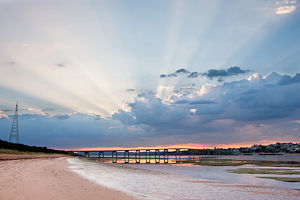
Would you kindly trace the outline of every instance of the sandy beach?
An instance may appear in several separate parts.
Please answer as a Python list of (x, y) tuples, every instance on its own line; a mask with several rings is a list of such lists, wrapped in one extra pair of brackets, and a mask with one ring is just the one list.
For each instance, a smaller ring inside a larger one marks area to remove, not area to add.
[[(28, 155), (27, 159), (11, 160), (12, 161), (4, 160), (6, 161), (0, 160), (0, 181), (1, 179), (0, 188), (0, 199), (5, 200), (14, 199), (21, 200), (25, 199), (36, 200), (70, 199), (74, 200), (91, 199), (115, 199), (131, 200), (135, 199), (121, 192), (104, 187), (91, 182), (86, 179), (82, 178), (75, 173), (69, 171), (67, 167), (66, 157), (61, 157), (57, 158), (57, 156), (45, 158), (31, 159), (30, 160)], [(8, 159), (9, 156), (4, 156)]]
[(53, 154), (36, 154), (31, 155), (29, 154), (10, 154), (0, 153), (0, 161), (9, 160), (27, 159), (31, 159), (46, 158), (54, 158), (65, 157), (69, 155)]

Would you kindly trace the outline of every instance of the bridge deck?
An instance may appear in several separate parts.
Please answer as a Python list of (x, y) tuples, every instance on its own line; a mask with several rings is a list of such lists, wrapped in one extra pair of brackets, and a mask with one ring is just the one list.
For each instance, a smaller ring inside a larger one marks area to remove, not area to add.
[(108, 149), (92, 150), (81, 150), (77, 151), (77, 150), (72, 151), (76, 153), (81, 152), (110, 152), (115, 151), (119, 152), (132, 151), (138, 151), (136, 150), (143, 151), (149, 151), (149, 150), (151, 151), (162, 150), (162, 151), (167, 149), (168, 151), (173, 150), (173, 151), (180, 150), (180, 151), (184, 150), (188, 151), (189, 150), (209, 150), (207, 149), (199, 149), (183, 148), (130, 148), (126, 149)]

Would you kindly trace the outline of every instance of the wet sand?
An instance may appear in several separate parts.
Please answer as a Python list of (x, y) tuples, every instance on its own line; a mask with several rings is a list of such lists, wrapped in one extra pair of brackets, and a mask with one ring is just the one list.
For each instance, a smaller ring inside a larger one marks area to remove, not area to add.
[[(0, 160), (0, 200), (16, 199), (21, 200), (25, 199), (36, 200), (68, 199), (77, 200), (87, 199), (91, 200), (95, 199), (112, 199), (133, 200), (134, 198), (124, 193), (98, 185), (85, 179), (70, 171), (67, 167), (68, 165), (65, 157), (49, 156), (44, 156), (43, 158), (33, 159), (29, 159), (31, 156), (26, 156), (27, 159), (11, 160)], [(11, 155), (10, 159), (15, 159), (17, 158)], [(30, 158), (37, 158), (37, 156), (33, 157)]]

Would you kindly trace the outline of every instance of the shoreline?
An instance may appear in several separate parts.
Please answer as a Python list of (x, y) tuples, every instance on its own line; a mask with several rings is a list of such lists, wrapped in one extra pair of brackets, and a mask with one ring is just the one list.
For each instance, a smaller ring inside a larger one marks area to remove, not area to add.
[[(280, 199), (300, 199), (300, 192), (289, 189), (280, 189), (269, 187), (263, 187), (252, 185), (234, 184), (226, 182), (212, 181), (208, 179), (194, 178), (189, 176), (173, 174), (145, 169), (138, 169), (126, 164), (110, 164), (92, 161), (71, 156), (57, 155), (37, 155), (45, 157), (39, 158), (33, 155), (26, 155), (32, 158), (12, 160), (0, 160), (0, 168), (1, 172), (0, 177), (1, 182), (0, 187), (0, 200), (9, 199), (43, 199), (47, 200), (54, 199), (92, 199), (119, 199), (126, 200), (149, 199), (210, 199), (222, 197), (229, 199), (267, 199), (271, 198)], [(11, 154), (11, 159), (15, 158)]]
[(191, 176), (154, 170), (136, 168), (127, 164), (105, 163), (93, 160), (76, 158), (71, 158), (67, 160), (72, 166), (73, 171), (91, 181), (102, 185), (106, 185), (111, 188), (125, 192), (142, 199), (160, 199), (164, 200), (175, 199), (239, 199), (292, 199), (300, 199), (300, 194), (299, 190), (278, 188), (245, 184), (241, 184), (218, 181), (213, 181), (209, 179), (191, 177)]
[(103, 199), (115, 199), (134, 200), (136, 199), (122, 192), (105, 187), (94, 183), (84, 178), (69, 170), (67, 160), (69, 156), (55, 155), (36, 155), (38, 156), (28, 155), (24, 160), (23, 156), (16, 160), (16, 157), (12, 156), (9, 158), (15, 160), (1, 160), (0, 165), (0, 172), (1, 170), (0, 178), (1, 182), (0, 189), (0, 200), (9, 199), (42, 199), (46, 200), (55, 199), (77, 199), (75, 200), (88, 199), (94, 200)]

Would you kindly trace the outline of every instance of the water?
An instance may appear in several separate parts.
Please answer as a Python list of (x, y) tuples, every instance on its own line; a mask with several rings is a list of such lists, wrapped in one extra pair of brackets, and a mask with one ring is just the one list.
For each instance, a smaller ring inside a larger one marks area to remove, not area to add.
[(219, 159), (224, 159), (241, 160), (256, 160), (273, 161), (296, 161), (300, 162), (300, 155), (253, 155), (255, 156), (249, 155), (237, 155), (233, 156), (230, 155), (226, 156), (217, 156), (214, 158)]
[[(132, 164), (134, 167), (142, 169), (154, 170), (169, 173), (185, 175), (197, 178), (201, 178), (216, 181), (235, 183), (251, 185), (270, 187), (283, 188), (296, 189), (300, 189), (300, 182), (286, 182), (278, 181), (271, 179), (256, 178), (257, 176), (270, 177), (296, 177), (300, 178), (300, 175), (280, 175), (258, 174), (236, 174), (227, 172), (226, 170), (233, 170), (241, 168), (259, 168), (252, 165), (234, 166), (235, 167), (229, 166), (200, 166), (191, 164), (161, 165), (150, 165), (152, 164), (142, 165)], [(287, 169), (297, 169), (295, 168), (284, 168)]]
[[(258, 174), (236, 174), (227, 172), (227, 170), (235, 170), (241, 168), (247, 168), (286, 169), (291, 169), (300, 170), (300, 168), (282, 167), (259, 167), (251, 165), (233, 166), (203, 166), (191, 164), (185, 164), (153, 165), (149, 164), (145, 165), (132, 164), (131, 166), (142, 169), (154, 170), (158, 171), (171, 173), (185, 175), (197, 178), (202, 178), (210, 180), (225, 182), (254, 185), (259, 186), (274, 187), (279, 188), (300, 189), (300, 182), (287, 182), (277, 181), (272, 179), (268, 179), (258, 178), (256, 177), (291, 177), (300, 178), (300, 175), (280, 175)], [(276, 161), (300, 161), (300, 155), (265, 155), (261, 156), (217, 156), (212, 159), (220, 159), (243, 160), (253, 160)]]
[[(235, 199), (268, 199), (272, 198), (279, 199), (299, 199), (299, 197), (294, 198), (291, 191), (287, 192), (277, 188), (283, 188), (300, 189), (300, 183), (287, 183), (269, 179), (261, 179), (254, 177), (258, 175), (244, 174), (232, 174), (225, 171), (229, 169), (235, 169), (243, 167), (255, 167), (250, 165), (235, 167), (218, 167), (198, 166), (191, 164), (132, 164), (110, 163), (105, 163), (101, 160), (89, 159), (69, 158), (68, 161), (71, 165), (69, 169), (97, 184), (128, 193), (136, 198), (145, 199)], [(300, 158), (299, 156), (294, 157), (292, 156), (265, 156), (265, 159), (277, 160), (280, 159), (291, 160)], [(275, 187), (276, 188), (252, 187), (247, 186), (240, 188), (232, 183), (261, 186)], [(254, 157), (246, 156), (248, 161)], [(210, 182), (212, 181), (222, 181), (220, 182)], [(224, 156), (231, 159), (230, 156)], [(235, 156), (233, 156), (238, 159), (242, 159)]]

